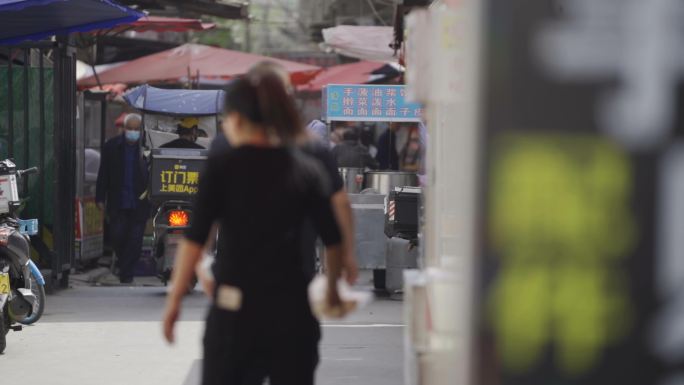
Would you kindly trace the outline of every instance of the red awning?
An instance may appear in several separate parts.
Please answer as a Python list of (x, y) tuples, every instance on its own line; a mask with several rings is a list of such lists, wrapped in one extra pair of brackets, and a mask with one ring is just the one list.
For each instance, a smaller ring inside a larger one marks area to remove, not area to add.
[(196, 19), (174, 18), (155, 16), (146, 16), (136, 21), (128, 24), (120, 25), (112, 29), (105, 31), (101, 30), (95, 32), (105, 32), (109, 34), (115, 34), (129, 31), (142, 32), (146, 32), (150, 31), (157, 32), (174, 32), (201, 31), (214, 28), (216, 24), (210, 23), (204, 23), (200, 20)]
[(330, 67), (325, 69), (307, 84), (303, 85), (297, 89), (300, 91), (309, 91), (314, 92), (321, 91), (323, 87), (329, 84), (364, 84), (372, 81), (372, 76), (371, 72), (383, 66), (382, 62), (365, 61), (355, 62), (356, 63), (344, 64)]
[[(196, 44), (186, 44), (175, 48), (140, 58), (98, 74), (102, 84), (121, 83), (130, 84), (177, 82), (190, 76), (194, 78), (199, 73), (200, 79), (230, 79), (244, 74), (255, 64), (265, 60), (280, 63), (291, 76), (293, 84), (298, 85), (307, 83), (321, 71), (320, 67), (231, 50)], [(95, 77), (82, 78), (78, 83), (80, 87), (97, 85)]]

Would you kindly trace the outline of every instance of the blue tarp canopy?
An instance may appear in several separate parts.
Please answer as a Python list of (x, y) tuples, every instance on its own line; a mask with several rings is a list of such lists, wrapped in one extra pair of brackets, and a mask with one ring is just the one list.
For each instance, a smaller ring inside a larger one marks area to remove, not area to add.
[(132, 89), (123, 96), (127, 103), (133, 107), (148, 113), (154, 113), (173, 116), (203, 116), (220, 114), (223, 109), (225, 93), (221, 90), (197, 90), (175, 89), (163, 89), (152, 87), (148, 85), (145, 85)]
[(85, 32), (97, 29), (106, 29), (120, 24), (134, 22), (145, 15), (142, 13), (108, 0), (0, 0), (0, 44), (4, 45), (15, 44), (25, 40), (40, 40), (55, 35), (64, 35), (74, 32)]

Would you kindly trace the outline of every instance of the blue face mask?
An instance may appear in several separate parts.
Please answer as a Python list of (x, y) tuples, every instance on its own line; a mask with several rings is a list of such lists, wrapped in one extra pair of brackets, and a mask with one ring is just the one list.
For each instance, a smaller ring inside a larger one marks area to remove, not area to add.
[(137, 142), (140, 138), (140, 131), (125, 130), (125, 137), (127, 141), (132, 142)]

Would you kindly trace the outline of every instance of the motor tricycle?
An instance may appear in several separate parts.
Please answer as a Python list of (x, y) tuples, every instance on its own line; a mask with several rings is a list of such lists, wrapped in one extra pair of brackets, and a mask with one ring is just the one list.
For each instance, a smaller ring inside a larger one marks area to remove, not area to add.
[[(177, 246), (185, 231), (192, 224), (192, 210), (193, 198), (197, 192), (200, 176), (204, 169), (208, 154), (208, 149), (219, 128), (219, 115), (222, 110), (224, 101), (224, 91), (216, 90), (158, 89), (145, 84), (130, 91), (123, 96), (127, 102), (142, 113), (144, 134), (141, 144), (145, 153), (149, 160), (149, 198), (155, 208), (153, 220), (153, 234), (154, 254), (157, 264), (157, 274), (163, 283), (167, 284), (171, 276)], [(197, 144), (204, 148), (170, 148), (166, 145), (178, 138), (178, 129), (188, 117), (196, 121)]]

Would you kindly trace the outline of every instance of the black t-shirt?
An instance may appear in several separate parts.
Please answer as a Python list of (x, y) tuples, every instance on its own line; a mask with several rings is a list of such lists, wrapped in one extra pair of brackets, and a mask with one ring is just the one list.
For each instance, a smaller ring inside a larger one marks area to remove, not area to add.
[[(334, 193), (342, 190), (344, 183), (339, 173), (337, 161), (331, 151), (322, 143), (315, 140), (300, 148), (304, 153), (318, 160), (326, 173), (330, 184), (330, 192)], [(230, 150), (231, 146), (221, 131), (211, 143), (209, 151), (209, 157), (221, 156)]]
[(209, 157), (221, 156), (230, 150), (231, 148), (230, 144), (225, 136), (222, 131), (219, 131), (215, 137), (210, 144), (209, 153)]
[(341, 237), (330, 203), (329, 183), (320, 164), (296, 149), (282, 148), (264, 148), (245, 146), (210, 156), (205, 172), (201, 178), (193, 214), (192, 225), (185, 235), (188, 239), (199, 244), (204, 244), (215, 220), (221, 223), (221, 239), (226, 251), (218, 254), (214, 268), (217, 282), (238, 286), (249, 296), (267, 295), (275, 290), (288, 292), (288, 289), (305, 290), (309, 278), (302, 268), (301, 238), (303, 222), (310, 219), (326, 245), (339, 244)]
[[(330, 184), (328, 191), (331, 195), (343, 189), (343, 181), (339, 173), (337, 163), (331, 151), (322, 143), (314, 141), (302, 147), (301, 151), (318, 161), (325, 172), (324, 180), (327, 180)], [(302, 223), (301, 234), (300, 250), (303, 262), (302, 267), (306, 275), (313, 277), (315, 273), (316, 249), (316, 241), (319, 235), (314, 225), (311, 220), (307, 219)], [(223, 134), (219, 133), (210, 145), (209, 154), (209, 158), (220, 157), (230, 151), (231, 147), (229, 143)], [(226, 230), (221, 228), (217, 245), (217, 255), (223, 255), (226, 251), (226, 247), (222, 235)]]

